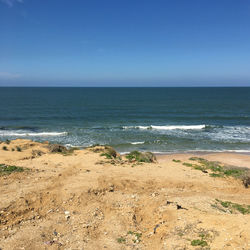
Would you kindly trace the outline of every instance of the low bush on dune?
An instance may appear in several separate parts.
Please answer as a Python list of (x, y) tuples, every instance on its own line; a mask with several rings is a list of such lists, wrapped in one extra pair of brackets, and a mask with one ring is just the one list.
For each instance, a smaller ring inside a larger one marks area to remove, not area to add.
[(24, 170), (24, 168), (22, 167), (13, 166), (4, 164), (0, 164), (0, 176), (3, 175), (10, 174), (14, 172), (23, 172)]
[[(119, 153), (117, 153), (115, 149), (113, 147), (106, 145), (107, 146), (103, 146), (97, 145), (99, 146), (92, 146), (88, 148), (93, 152), (98, 153), (100, 153), (101, 156), (105, 156), (107, 160), (108, 159), (114, 161), (116, 162), (114, 163), (124, 163), (127, 161), (123, 161)], [(154, 154), (150, 152), (145, 152), (133, 151), (126, 155), (125, 154), (125, 158), (129, 160), (129, 162), (134, 162), (143, 163), (143, 162), (147, 163), (156, 162), (156, 158)]]
[(118, 154), (114, 148), (110, 146), (104, 146), (103, 151), (101, 154), (101, 156), (104, 156), (108, 159), (115, 159), (119, 156)]
[(210, 178), (211, 177), (233, 177), (233, 178), (242, 180), (243, 185), (244, 185), (247, 189), (250, 184), (250, 171), (248, 168), (236, 167), (237, 166), (223, 165), (222, 163), (215, 161), (209, 161), (205, 159), (197, 157), (192, 157), (188, 159), (191, 161), (195, 161), (196, 163), (197, 164), (183, 162), (185, 163), (182, 164), (188, 167), (192, 167), (193, 169), (200, 170), (206, 173), (209, 173)]
[(62, 145), (58, 144), (50, 144), (49, 147), (49, 151), (52, 153), (66, 153), (68, 151), (66, 147)]
[(107, 160), (108, 159), (113, 160), (118, 160), (120, 161), (121, 159), (120, 154), (112, 147), (108, 145), (104, 145), (97, 144), (93, 145), (87, 148), (90, 150), (95, 153), (100, 153), (100, 156), (105, 156)]
[(79, 150), (79, 148), (75, 147), (73, 147), (69, 148), (69, 149), (62, 145), (58, 144), (50, 144), (49, 147), (49, 152), (54, 153), (60, 153), (66, 156), (69, 155), (71, 155), (75, 150)]
[(154, 154), (150, 152), (145, 152), (134, 151), (130, 152), (130, 153), (126, 155), (126, 158), (130, 161), (144, 162), (149, 163), (156, 162), (156, 158)]
[(244, 186), (246, 187), (244, 188), (248, 188), (250, 185), (250, 173), (247, 177), (247, 175), (242, 177), (242, 181)]
[(196, 240), (192, 240), (191, 243), (192, 246), (199, 246), (204, 247), (208, 245), (206, 241), (201, 239), (194, 239)]
[(182, 161), (180, 160), (173, 159), (172, 161), (176, 163), (180, 163)]
[(234, 213), (240, 213), (244, 215), (246, 214), (250, 214), (250, 205), (247, 205), (235, 203), (228, 201), (224, 201), (217, 199), (216, 198), (216, 203), (211, 205), (213, 208), (217, 208), (219, 210), (224, 212), (228, 212), (233, 214)]

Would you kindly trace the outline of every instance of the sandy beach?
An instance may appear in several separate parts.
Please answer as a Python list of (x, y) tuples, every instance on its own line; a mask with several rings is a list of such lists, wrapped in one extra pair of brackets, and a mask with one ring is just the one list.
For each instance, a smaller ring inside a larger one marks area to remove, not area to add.
[(125, 156), (108, 159), (101, 152), (102, 148), (95, 147), (63, 153), (52, 152), (48, 142), (40, 143), (27, 140), (15, 140), (7, 143), (3, 141), (0, 145), (0, 165), (21, 167), (22, 171), (14, 171), (9, 174), (3, 173), (0, 177), (0, 246), (1, 250), (15, 249), (137, 249), (250, 249), (250, 189), (243, 183), (242, 179), (226, 175), (216, 176), (218, 172), (213, 173), (208, 169), (201, 168), (201, 163), (209, 165), (212, 160), (224, 167), (241, 167), (247, 172), (250, 167), (250, 155), (229, 153), (193, 154), (177, 154), (157, 156), (157, 161), (152, 163), (143, 163), (127, 160)]

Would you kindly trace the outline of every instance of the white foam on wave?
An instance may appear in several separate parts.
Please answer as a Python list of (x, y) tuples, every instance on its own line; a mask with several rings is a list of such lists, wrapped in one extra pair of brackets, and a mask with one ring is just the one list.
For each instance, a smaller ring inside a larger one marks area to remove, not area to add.
[(140, 144), (144, 144), (146, 142), (143, 141), (141, 142), (131, 142), (131, 144), (135, 145)]
[(167, 130), (174, 130), (178, 129), (185, 130), (195, 130), (203, 129), (207, 126), (205, 125), (178, 125), (174, 126), (176, 125), (164, 126), (155, 126), (151, 125), (152, 129)]
[(149, 126), (124, 126), (123, 129), (140, 129), (144, 130), (148, 129), (159, 130), (198, 130), (203, 129), (207, 126), (205, 125), (171, 125), (161, 126), (151, 125)]
[(74, 145), (70, 144), (65, 144), (64, 146), (68, 148), (80, 148), (85, 146)]
[(24, 137), (28, 136), (37, 137), (43, 137), (54, 136), (58, 136), (67, 135), (67, 132), (24, 132), (8, 131), (0, 131), (0, 136), (7, 136)]

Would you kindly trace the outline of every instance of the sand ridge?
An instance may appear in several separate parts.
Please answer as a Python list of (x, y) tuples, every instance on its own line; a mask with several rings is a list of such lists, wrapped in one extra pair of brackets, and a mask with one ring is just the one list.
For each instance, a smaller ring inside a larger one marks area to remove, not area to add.
[[(206, 173), (183, 166), (182, 162), (188, 162), (190, 157), (196, 155), (184, 154), (160, 156), (156, 163), (147, 163), (113, 162), (90, 149), (76, 150), (70, 154), (50, 153), (48, 143), (39, 143), (26, 140), (15, 140), (8, 143), (0, 143), (0, 164), (14, 165), (30, 169), (23, 172), (0, 176), (0, 248), (4, 249), (250, 249), (250, 214), (242, 214), (236, 211), (232, 213), (218, 204), (218, 200), (250, 205), (250, 189), (244, 187), (240, 181), (232, 178), (212, 178)], [(218, 154), (201, 155), (204, 159), (220, 161), (229, 164), (236, 163), (241, 167), (250, 167), (250, 156), (237, 154)], [(21, 148), (21, 152), (11, 150), (17, 146)], [(2, 149), (3, 145), (7, 147), (7, 151)], [(182, 161), (173, 163), (173, 159)]]

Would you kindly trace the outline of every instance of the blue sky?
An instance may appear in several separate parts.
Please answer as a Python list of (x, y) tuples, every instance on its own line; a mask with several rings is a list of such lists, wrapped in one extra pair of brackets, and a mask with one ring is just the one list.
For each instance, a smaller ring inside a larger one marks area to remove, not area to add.
[(118, 0), (0, 0), (0, 86), (250, 86), (250, 0)]

